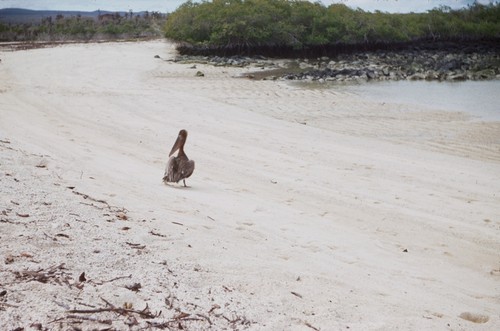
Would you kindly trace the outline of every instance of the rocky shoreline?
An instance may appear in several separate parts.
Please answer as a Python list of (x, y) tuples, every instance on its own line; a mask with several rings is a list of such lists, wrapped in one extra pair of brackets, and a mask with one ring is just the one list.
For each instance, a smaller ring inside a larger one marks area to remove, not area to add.
[[(282, 76), (283, 79), (292, 80), (346, 81), (363, 79), (368, 80), (422, 80), (445, 81), (481, 80), (500, 79), (500, 54), (495, 52), (481, 53), (477, 52), (469, 53), (450, 53), (443, 51), (405, 51), (403, 52), (380, 52), (341, 56), (336, 59), (322, 58), (318, 61), (313, 62), (313, 69), (303, 71)], [(302, 62), (298, 65), (307, 69), (308, 62)]]
[(230, 57), (188, 56), (180, 56), (173, 61), (184, 63), (202, 63), (219, 66), (255, 67), (256, 71), (246, 74), (245, 77), (256, 79), (315, 81), (324, 82), (331, 81), (335, 82), (365, 80), (419, 80), (442, 81), (485, 80), (500, 79), (500, 52), (495, 48), (486, 50), (480, 48), (451, 51), (439, 49), (431, 50), (417, 50), (380, 51), (344, 54), (333, 57), (323, 57), (315, 59), (302, 59), (279, 61), (263, 57), (248, 57), (234, 56)]

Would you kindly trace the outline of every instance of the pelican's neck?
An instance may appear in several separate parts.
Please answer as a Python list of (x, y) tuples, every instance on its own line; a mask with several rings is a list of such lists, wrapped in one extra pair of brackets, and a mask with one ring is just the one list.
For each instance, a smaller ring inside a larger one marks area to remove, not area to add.
[(178, 152), (178, 157), (185, 156), (186, 156), (186, 155), (183, 148), (184, 146), (184, 144), (183, 144), (179, 147)]

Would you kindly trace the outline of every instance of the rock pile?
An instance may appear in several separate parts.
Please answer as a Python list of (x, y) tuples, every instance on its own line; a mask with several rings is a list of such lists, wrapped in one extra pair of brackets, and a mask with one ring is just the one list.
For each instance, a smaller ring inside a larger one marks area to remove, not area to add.
[(197, 64), (207, 64), (215, 66), (221, 66), (244, 67), (254, 65), (267, 62), (267, 59), (263, 57), (256, 57), (234, 56), (229, 57), (213, 56), (201, 56), (179, 55), (171, 61), (178, 63), (185, 64), (199, 63)]
[(291, 80), (339, 81), (360, 80), (435, 80), (444, 81), (500, 79), (500, 54), (493, 52), (451, 53), (443, 51), (405, 51), (403, 52), (381, 52), (344, 55), (334, 59), (324, 57), (315, 61), (300, 61), (299, 66), (305, 69), (300, 72), (281, 76), (282, 79)]
[(194, 56), (182, 55), (170, 61), (187, 64), (198, 63), (221, 66), (267, 68), (266, 72), (247, 76), (252, 78), (267, 79), (325, 81), (384, 80), (430, 80), (447, 81), (500, 79), (500, 53), (494, 50), (486, 50), (482, 49), (462, 51), (452, 50), (408, 50), (398, 51), (381, 51), (338, 55), (334, 58), (326, 57), (316, 59), (288, 60), (288, 70), (284, 70), (283, 65), (262, 56), (253, 57), (239, 56), (224, 57), (216, 56)]

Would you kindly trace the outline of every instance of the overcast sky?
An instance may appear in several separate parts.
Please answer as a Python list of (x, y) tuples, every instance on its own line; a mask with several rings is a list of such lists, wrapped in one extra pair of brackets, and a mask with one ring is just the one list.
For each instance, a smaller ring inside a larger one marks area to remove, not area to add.
[[(0, 0), (0, 8), (22, 8), (44, 10), (48, 9), (55, 10), (93, 11), (99, 9), (113, 11), (149, 11), (172, 12), (181, 4), (187, 0), (63, 0)], [(360, 8), (366, 11), (370, 11), (379, 10), (385, 12), (424, 12), (430, 9), (438, 7), (442, 5), (455, 9), (463, 7), (474, 2), (474, 0), (320, 0), (325, 5), (329, 5), (333, 3), (343, 3), (354, 8)], [(479, 3), (487, 4), (496, 1), (492, 0), (478, 0)]]

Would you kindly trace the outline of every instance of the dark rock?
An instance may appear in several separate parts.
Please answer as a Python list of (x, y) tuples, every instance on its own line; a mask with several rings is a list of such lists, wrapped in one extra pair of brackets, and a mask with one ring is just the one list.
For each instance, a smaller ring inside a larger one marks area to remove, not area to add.
[(441, 64), (437, 66), (439, 66), (439, 70), (444, 72), (445, 71), (451, 71), (455, 70), (460, 69), (462, 64), (460, 60), (456, 59), (453, 59)]
[(368, 71), (366, 74), (368, 79), (374, 79), (378, 77), (376, 73), (372, 71)]

